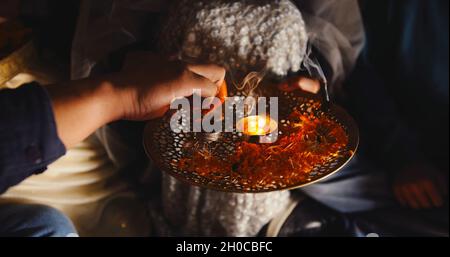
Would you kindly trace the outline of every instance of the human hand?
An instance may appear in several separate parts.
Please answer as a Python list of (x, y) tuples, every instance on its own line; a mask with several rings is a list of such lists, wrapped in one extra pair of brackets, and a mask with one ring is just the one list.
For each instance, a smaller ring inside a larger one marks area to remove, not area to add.
[(175, 61), (171, 61), (147, 52), (144, 53), (135, 53), (129, 56), (122, 71), (114, 74), (55, 84), (47, 87), (51, 99), (59, 136), (67, 148), (75, 145), (83, 140), (101, 126), (120, 119), (137, 120), (148, 120), (162, 116), (169, 108), (170, 104), (175, 98), (193, 95), (193, 89), (200, 89), (203, 97), (215, 96), (224, 79), (225, 69), (212, 65), (190, 65)]
[(119, 97), (119, 101), (122, 111), (121, 118), (131, 120), (148, 120), (162, 116), (169, 108), (171, 101), (179, 97), (186, 97), (192, 95), (194, 89), (200, 89), (203, 97), (207, 97), (216, 96), (224, 80), (225, 72), (223, 68), (213, 65), (200, 65), (186, 64), (179, 61), (171, 61), (148, 52), (132, 53), (127, 58), (123, 70), (112, 79), (112, 83), (117, 90)]
[(404, 206), (416, 209), (427, 209), (435, 207), (442, 207), (444, 203), (444, 197), (448, 195), (448, 176), (446, 179), (444, 174), (427, 163), (414, 163), (416, 164), (405, 166), (397, 175), (394, 181), (393, 188), (395, 196), (400, 203)]
[(309, 78), (307, 77), (300, 76), (291, 79), (278, 85), (278, 89), (279, 89), (286, 92), (291, 92), (299, 89), (310, 93), (317, 94), (320, 90), (320, 83), (318, 80)]

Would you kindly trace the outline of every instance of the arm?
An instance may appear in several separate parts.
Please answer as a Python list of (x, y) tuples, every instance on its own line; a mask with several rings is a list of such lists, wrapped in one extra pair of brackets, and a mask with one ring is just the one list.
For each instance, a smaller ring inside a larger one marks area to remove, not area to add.
[(311, 43), (327, 63), (328, 67), (328, 74), (325, 74), (330, 85), (334, 87), (339, 87), (353, 68), (364, 44), (364, 33), (363, 22), (360, 13), (358, 1), (354, 0), (332, 0), (326, 1), (304, 0), (296, 0), (295, 2), (302, 13), (306, 24)]
[(36, 85), (23, 87), (16, 90), (0, 90), (0, 193), (31, 175), (44, 171), (45, 167), (65, 153), (65, 147), (70, 147), (82, 141), (100, 127), (110, 122), (121, 119), (134, 120), (149, 120), (163, 115), (174, 98), (191, 95), (194, 88), (202, 90), (202, 96), (207, 97), (216, 95), (218, 88), (224, 78), (225, 72), (221, 67), (206, 65), (185, 65), (179, 62), (172, 62), (150, 54), (142, 53), (130, 57), (122, 71), (118, 73), (96, 78), (92, 78), (49, 86), (46, 90)]
[(220, 67), (207, 65), (185, 65), (179, 62), (172, 62), (148, 53), (139, 53), (129, 57), (123, 71), (118, 73), (96, 78), (91, 78), (52, 86), (48, 88), (52, 101), (59, 136), (68, 148), (84, 139), (100, 127), (110, 122), (122, 119), (131, 120), (149, 120), (163, 115), (168, 109), (171, 101), (176, 98), (191, 95), (194, 88), (201, 89), (203, 97), (215, 96), (226, 72)]

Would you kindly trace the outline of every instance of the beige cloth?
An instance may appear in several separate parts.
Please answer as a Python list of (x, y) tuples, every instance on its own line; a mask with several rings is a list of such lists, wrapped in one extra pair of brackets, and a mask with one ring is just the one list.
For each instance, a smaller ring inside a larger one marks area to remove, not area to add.
[[(36, 203), (51, 206), (60, 210), (72, 220), (81, 236), (144, 236), (149, 234), (149, 227), (145, 208), (142, 202), (138, 201), (135, 195), (130, 192), (126, 183), (120, 180), (117, 167), (110, 160), (103, 146), (96, 137), (92, 136), (75, 147), (68, 150), (67, 154), (49, 166), (47, 171), (41, 174), (30, 177), (18, 185), (11, 188), (0, 197), (0, 202)], [(58, 76), (44, 65), (33, 65), (36, 67), (19, 74), (4, 84), (2, 87), (15, 88), (27, 82), (37, 81), (43, 84), (48, 84)]]

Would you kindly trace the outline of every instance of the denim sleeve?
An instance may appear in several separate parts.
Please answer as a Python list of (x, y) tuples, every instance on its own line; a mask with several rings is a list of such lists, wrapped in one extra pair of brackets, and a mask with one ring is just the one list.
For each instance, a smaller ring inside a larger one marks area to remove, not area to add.
[(16, 185), (31, 175), (42, 173), (48, 165), (66, 153), (65, 147), (57, 135), (57, 131), (50, 99), (46, 90), (36, 83), (31, 83), (22, 86), (17, 89), (8, 89), (0, 90), (0, 193), (2, 193), (10, 187)]

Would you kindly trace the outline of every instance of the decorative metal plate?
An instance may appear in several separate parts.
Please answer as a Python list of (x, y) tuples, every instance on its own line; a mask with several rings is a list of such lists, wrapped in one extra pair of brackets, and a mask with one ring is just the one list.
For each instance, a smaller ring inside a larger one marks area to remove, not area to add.
[[(280, 131), (288, 122), (287, 117), (295, 107), (300, 113), (308, 113), (312, 112), (316, 115), (325, 115), (342, 126), (348, 137), (348, 144), (341, 151), (339, 155), (331, 159), (324, 165), (314, 167), (304, 182), (295, 184), (283, 183), (267, 183), (266, 185), (250, 186), (246, 183), (242, 184), (234, 176), (224, 176), (219, 180), (203, 176), (195, 172), (179, 169), (177, 162), (183, 158), (188, 158), (195, 149), (207, 147), (214, 156), (225, 162), (229, 162), (229, 158), (235, 151), (236, 144), (243, 140), (241, 133), (221, 133), (217, 134), (205, 133), (176, 133), (170, 130), (170, 118), (169, 114), (160, 119), (149, 122), (144, 130), (144, 146), (148, 155), (159, 167), (163, 171), (182, 181), (198, 186), (221, 191), (240, 193), (256, 193), (299, 188), (315, 183), (337, 172), (347, 164), (353, 156), (357, 149), (359, 141), (359, 134), (357, 126), (351, 116), (344, 109), (332, 103), (324, 112), (316, 103), (321, 101), (319, 96), (298, 92), (279, 92), (278, 94), (280, 104), (279, 109)], [(214, 140), (209, 139), (216, 136)], [(279, 138), (284, 137), (280, 134)]]

